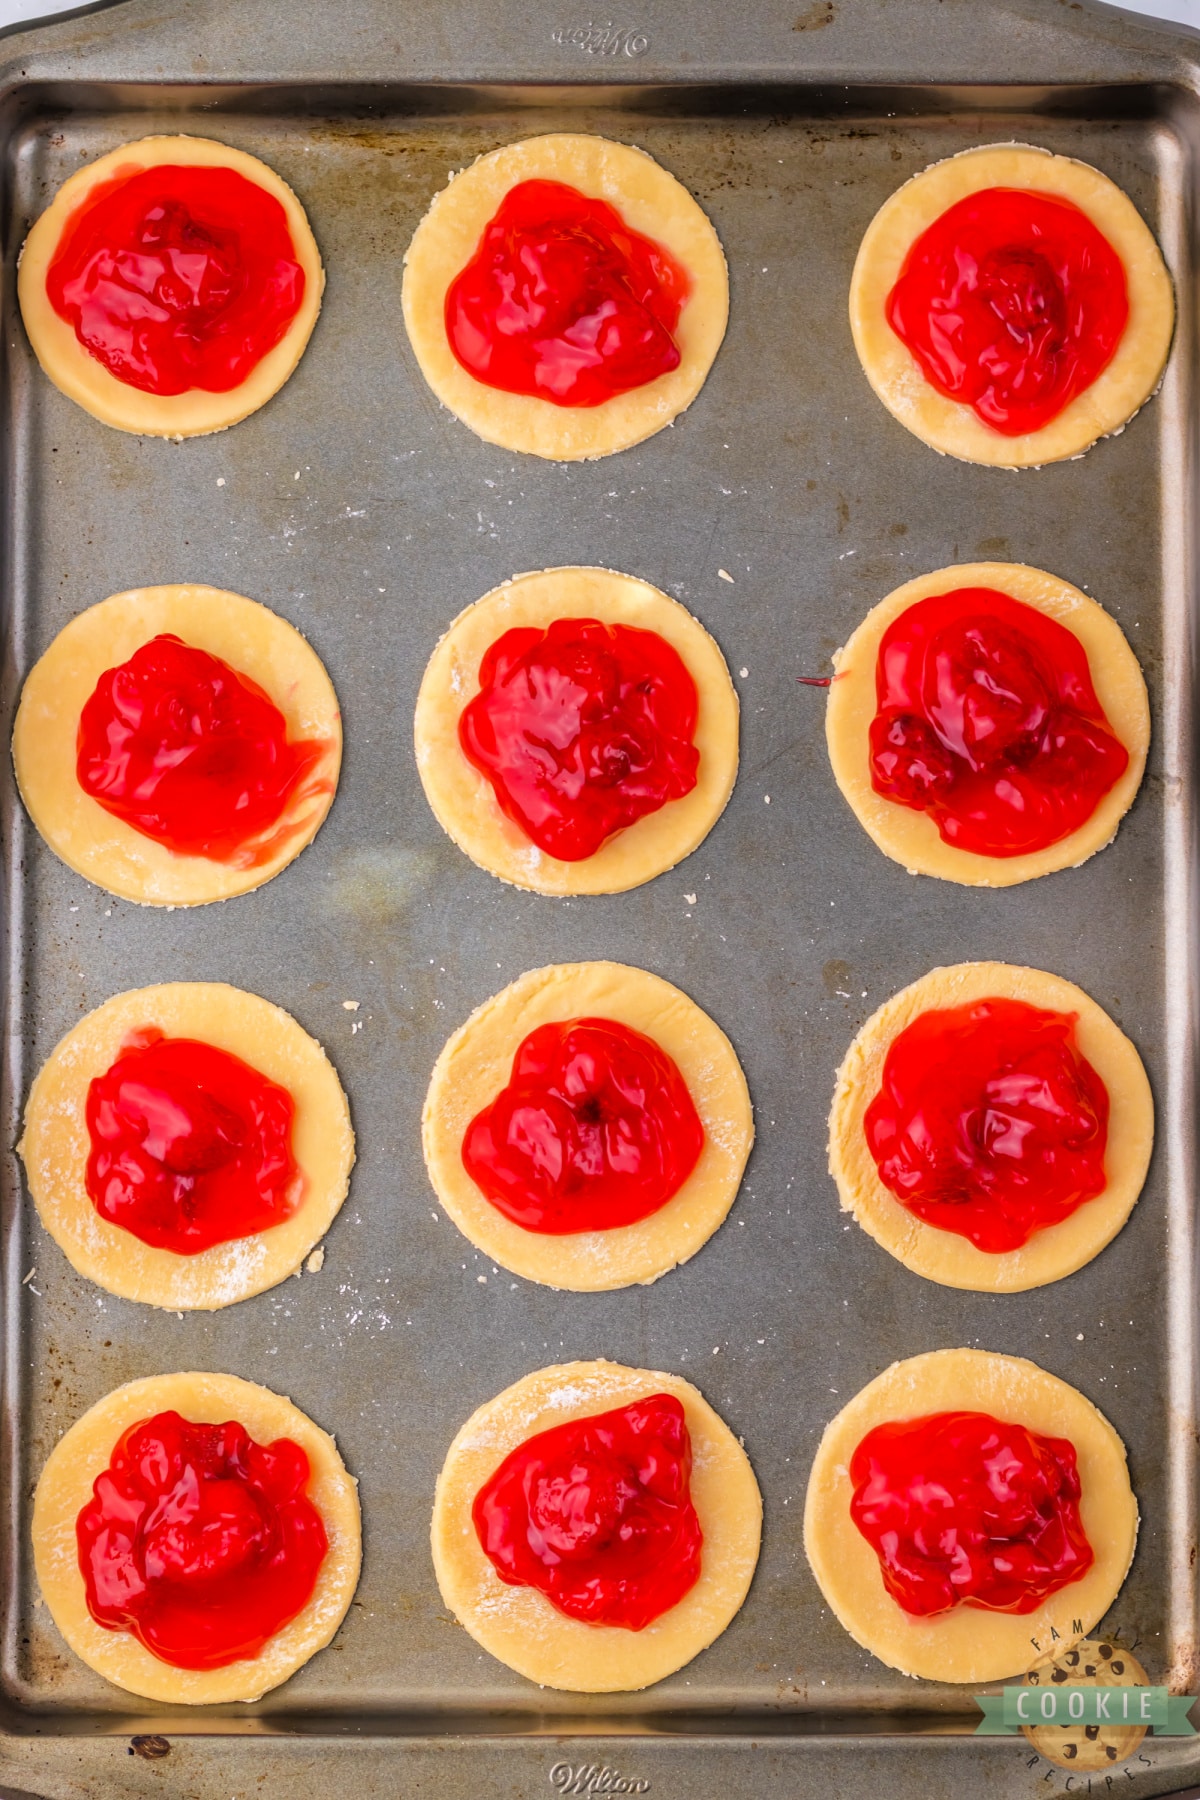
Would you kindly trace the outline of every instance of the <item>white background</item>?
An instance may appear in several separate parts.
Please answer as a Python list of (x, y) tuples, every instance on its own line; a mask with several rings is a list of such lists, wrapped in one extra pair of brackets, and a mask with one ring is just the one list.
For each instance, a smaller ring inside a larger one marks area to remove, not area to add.
[[(44, 19), (54, 13), (67, 10), (79, 4), (79, 0), (0, 0), (0, 28), (24, 20)], [(1132, 10), (1200, 27), (1200, 0), (1124, 0), (1124, 4)], [(705, 4), (708, 0), (696, 0), (696, 4)], [(404, 0), (397, 0), (397, 4), (403, 5)]]
[(1188, 24), (1200, 29), (1200, 0), (1122, 0), (1127, 9)]

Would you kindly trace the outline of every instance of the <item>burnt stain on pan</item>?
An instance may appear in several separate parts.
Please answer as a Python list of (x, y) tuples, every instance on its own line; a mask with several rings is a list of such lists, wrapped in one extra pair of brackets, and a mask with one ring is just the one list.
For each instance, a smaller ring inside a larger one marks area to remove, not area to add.
[(833, 0), (815, 0), (798, 16), (792, 28), (796, 32), (806, 32), (821, 29), (833, 23), (836, 16), (836, 7)]
[(159, 1734), (138, 1734), (131, 1737), (127, 1750), (127, 1754), (137, 1756), (146, 1760), (159, 1760), (169, 1755), (171, 1750), (171, 1744), (167, 1738)]

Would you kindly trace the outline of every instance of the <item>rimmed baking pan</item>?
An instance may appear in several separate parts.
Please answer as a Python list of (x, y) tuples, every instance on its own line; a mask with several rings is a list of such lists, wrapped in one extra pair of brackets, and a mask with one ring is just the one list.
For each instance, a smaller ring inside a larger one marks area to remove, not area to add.
[[(1196, 199), (1200, 149), (1200, 38), (1057, 0), (759, 1), (745, 13), (653, 0), (636, 15), (587, 19), (547, 6), (349, 2), (319, 14), (285, 0), (129, 0), (10, 39), (0, 85), (4, 181), (5, 356), (2, 694), (6, 729), (24, 672), (68, 617), (111, 592), (151, 582), (200, 581), (250, 594), (301, 627), (327, 664), (343, 704), (347, 754), (339, 799), (312, 849), (259, 893), (194, 912), (142, 911), (86, 886), (40, 845), (3, 777), (6, 859), (2, 1775), (36, 1792), (281, 1793), (299, 1777), (320, 1792), (542, 1793), (605, 1770), (663, 1793), (950, 1791), (1057, 1792), (1024, 1745), (968, 1740), (979, 1714), (963, 1691), (907, 1681), (859, 1650), (825, 1608), (800, 1544), (805, 1477), (824, 1422), (891, 1359), (958, 1343), (1029, 1355), (1091, 1396), (1124, 1437), (1144, 1521), (1136, 1559), (1107, 1628), (1133, 1641), (1153, 1680), (1195, 1691), (1194, 1074), (1195, 990), (1192, 694), (1196, 592)], [(362, 1488), (367, 1554), (358, 1598), (334, 1646), (257, 1707), (161, 1712), (103, 1684), (67, 1652), (37, 1598), (27, 1543), (31, 1486), (56, 1437), (97, 1397), (133, 1375), (193, 1367), (229, 1370), (288, 1393), (336, 1437)], [(763, 1557), (744, 1611), (705, 1656), (648, 1693), (587, 1699), (535, 1690), (484, 1655), (442, 1609), (426, 1543), (433, 1483), (449, 1439), (474, 1405), (540, 1363), (599, 1355), (686, 1374), (745, 1439), (767, 1501)], [(361, 1149), (349, 1201), (327, 1238), (324, 1269), (222, 1313), (179, 1317), (116, 1301), (76, 1277), (37, 1225), (11, 1154), (26, 1086), (43, 1056), (81, 1014), (121, 988), (175, 978), (228, 980), (278, 1001), (325, 1043), (349, 1092)], [(684, 987), (733, 1037), (754, 1095), (759, 1141), (731, 1218), (698, 1258), (650, 1288), (571, 1296), (517, 1281), (478, 1256), (438, 1211), (420, 1158), (420, 1103), (437, 1050), (475, 1004), (529, 966), (595, 956), (641, 964)], [(410, 749), (415, 690), (432, 645), (459, 609), (514, 572), (561, 563), (603, 563), (648, 578), (692, 608), (720, 641), (742, 697), (742, 769), (730, 808), (703, 847), (669, 876), (615, 898), (552, 902), (503, 887), (462, 858), (425, 806)], [(878, 1002), (933, 965), (974, 958), (1033, 963), (1077, 981), (1114, 1015), (1142, 1051), (1160, 1122), (1150, 1181), (1128, 1227), (1096, 1261), (1057, 1286), (995, 1299), (923, 1283), (842, 1218), (824, 1163), (834, 1068)], [(1001, 893), (914, 880), (877, 853), (838, 797), (826, 760), (818, 676), (872, 603), (910, 574), (978, 558), (1032, 562), (1082, 585), (1116, 616), (1144, 666), (1155, 712), (1150, 774), (1114, 845), (1082, 868)], [(717, 225), (732, 271), (730, 332), (701, 397), (671, 431), (599, 464), (548, 465), (486, 446), (436, 406), (413, 363), (399, 319), (400, 262), (414, 226), (450, 171), (513, 137), (566, 126), (641, 144), (686, 183)], [(1094, 162), (1130, 194), (1159, 237), (1177, 283), (1180, 328), (1162, 393), (1087, 458), (1016, 476), (937, 458), (880, 409), (852, 354), (845, 295), (861, 231), (899, 181), (939, 157), (1000, 138), (1026, 140)], [(67, 173), (123, 141), (162, 128), (211, 134), (265, 158), (302, 196), (329, 271), (323, 315), (301, 368), (269, 407), (226, 434), (173, 446), (110, 432), (58, 395), (37, 370), (14, 308), (13, 269), (25, 231)], [(1187, 1745), (1152, 1741), (1123, 1786), (1153, 1794), (1199, 1766)], [(171, 1757), (125, 1756), (134, 1734), (164, 1736)]]

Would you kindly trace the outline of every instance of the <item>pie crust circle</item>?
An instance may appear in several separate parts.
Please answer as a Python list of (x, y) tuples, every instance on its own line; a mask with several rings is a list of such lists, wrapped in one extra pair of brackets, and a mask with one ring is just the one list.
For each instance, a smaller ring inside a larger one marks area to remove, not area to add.
[[(559, 896), (621, 892), (647, 882), (676, 865), (702, 842), (725, 809), (737, 775), (739, 703), (722, 651), (704, 627), (674, 599), (635, 577), (600, 568), (564, 567), (518, 575), (494, 589), (460, 613), (437, 644), (425, 672), (418, 695), (414, 729), (417, 766), (429, 804), (443, 829), (475, 863), (506, 882), (532, 891)], [(696, 684), (699, 706), (694, 742), (699, 752), (697, 784), (689, 793), (617, 832), (591, 856), (579, 862), (562, 861), (541, 850), (501, 810), (490, 781), (466, 759), (457, 737), (460, 715), (479, 691), (479, 667), (489, 647), (508, 630), (521, 627), (545, 628), (559, 618), (589, 618), (651, 630), (676, 649)]]
[[(1068, 1276), (1096, 1256), (1122, 1228), (1143, 1187), (1153, 1143), (1154, 1109), (1150, 1086), (1137, 1050), (1103, 1009), (1076, 985), (1044, 971), (1001, 963), (979, 962), (935, 969), (887, 1000), (860, 1029), (838, 1072), (830, 1120), (829, 1163), (843, 1207), (886, 1250), (915, 1273), (947, 1286), (986, 1292), (1018, 1292)], [(1106, 1085), (1110, 1104), (1104, 1191), (1063, 1220), (1034, 1234), (1022, 1248), (999, 1254), (980, 1250), (967, 1238), (923, 1220), (900, 1203), (880, 1179), (864, 1133), (864, 1113), (881, 1088), (884, 1063), (895, 1037), (921, 1014), (995, 997), (1012, 998), (1039, 1008), (1077, 1015), (1076, 1044)]]
[[(1167, 360), (1174, 329), (1174, 297), (1171, 279), (1154, 238), (1130, 199), (1108, 178), (1088, 164), (1032, 146), (1007, 144), (974, 148), (937, 163), (912, 178), (883, 204), (868, 228), (858, 252), (850, 288), (850, 323), (860, 362), (877, 396), (901, 424), (937, 451), (971, 462), (1011, 468), (1036, 466), (1080, 455), (1100, 438), (1120, 430), (1155, 391)], [(918, 362), (887, 321), (885, 305), (913, 242), (949, 208), (971, 194), (993, 186), (1038, 191), (1070, 201), (1090, 218), (1118, 253), (1125, 268), (1129, 305), (1127, 326), (1113, 358), (1094, 382), (1040, 430), (1011, 438), (984, 423), (969, 405), (944, 397), (927, 379)]]
[[(1022, 1673), (1037, 1658), (1033, 1642), (1049, 1643), (1052, 1632), (1067, 1643), (1087, 1634), (1112, 1604), (1130, 1566), (1137, 1536), (1138, 1510), (1129, 1482), (1124, 1445), (1104, 1416), (1077, 1390), (1025, 1359), (970, 1349), (944, 1349), (894, 1363), (859, 1392), (826, 1427), (809, 1477), (803, 1533), (809, 1562), (827, 1603), (854, 1640), (888, 1665), (915, 1677), (953, 1683), (987, 1683)], [(1041, 1434), (1069, 1438), (1076, 1449), (1081, 1486), (1080, 1518), (1096, 1559), (1085, 1575), (1052, 1594), (1037, 1610), (1019, 1616), (961, 1604), (946, 1613), (922, 1619), (907, 1614), (884, 1588), (876, 1552), (851, 1519), (849, 1463), (865, 1434), (882, 1423), (956, 1410), (984, 1411), (1003, 1421), (1016, 1421)]]
[[(254, 600), (213, 588), (183, 584), (142, 588), (114, 595), (79, 614), (64, 627), (26, 677), (14, 727), (13, 756), (19, 790), (36, 827), (50, 848), (77, 873), (120, 898), (150, 905), (191, 906), (226, 899), (262, 885), (290, 863), (313, 838), (331, 806), (340, 771), (342, 739), (338, 701), (321, 660), (292, 625)], [(223, 660), (264, 688), (286, 719), (289, 740), (323, 738), (327, 749), (280, 819), (290, 832), (284, 844), (253, 867), (175, 852), (108, 812), (81, 788), (76, 773), (76, 739), (81, 712), (103, 672), (122, 663), (151, 638), (169, 632)]]
[[(488, 443), (554, 460), (574, 461), (601, 457), (637, 444), (670, 424), (697, 397), (723, 340), (728, 316), (728, 275), (723, 251), (709, 218), (679, 181), (644, 151), (594, 135), (568, 133), (531, 137), (482, 155), (434, 198), (406, 252), (402, 299), (405, 324), (420, 371), (441, 403)], [(614, 207), (631, 229), (659, 243), (687, 270), (693, 285), (672, 335), (682, 358), (677, 368), (646, 384), (591, 407), (564, 407), (536, 396), (509, 393), (481, 382), (458, 362), (447, 338), (444, 303), (450, 286), (475, 253), (484, 230), (513, 186), (531, 179), (559, 181)]]
[[(301, 359), (320, 310), (324, 279), (320, 256), (303, 207), (291, 189), (271, 168), (250, 154), (207, 138), (175, 135), (146, 137), (117, 148), (69, 177), (27, 235), (18, 266), (18, 297), (25, 328), (42, 369), (59, 390), (105, 424), (135, 434), (179, 439), (222, 431), (259, 409), (283, 386)], [(229, 167), (275, 197), (283, 205), (296, 260), (305, 272), (305, 290), (301, 305), (281, 341), (261, 359), (241, 384), (223, 394), (195, 388), (178, 395), (154, 395), (122, 381), (79, 343), (73, 327), (56, 313), (46, 293), (46, 277), (69, 218), (97, 185), (162, 164)]]
[[(333, 1439), (287, 1399), (257, 1384), (230, 1375), (188, 1372), (132, 1380), (101, 1399), (62, 1436), (45, 1464), (33, 1501), (32, 1536), (37, 1580), (55, 1624), (72, 1651), (95, 1672), (127, 1691), (154, 1700), (178, 1704), (252, 1702), (285, 1681), (332, 1640), (353, 1599), (361, 1564), (361, 1522), (356, 1480), (347, 1472)], [(172, 1409), (192, 1423), (221, 1423), (234, 1418), (262, 1445), (287, 1436), (306, 1452), (312, 1469), (307, 1493), (323, 1519), (329, 1545), (312, 1595), (303, 1610), (270, 1639), (258, 1656), (208, 1671), (181, 1669), (156, 1657), (131, 1634), (98, 1625), (89, 1614), (78, 1556), (75, 1524), (121, 1435), (134, 1423)]]
[[(758, 1559), (763, 1502), (749, 1461), (731, 1430), (691, 1384), (677, 1376), (600, 1361), (551, 1366), (529, 1374), (477, 1409), (451, 1443), (436, 1486), (431, 1535), (434, 1566), (442, 1598), (471, 1636), (489, 1653), (522, 1676), (545, 1687), (580, 1692), (632, 1691), (647, 1687), (686, 1665), (726, 1629), (744, 1602)], [(586, 1623), (564, 1615), (536, 1588), (510, 1586), (500, 1579), (480, 1545), (470, 1514), (475, 1495), (503, 1460), (529, 1437), (565, 1422), (605, 1412), (660, 1392), (676, 1396), (683, 1406), (693, 1450), (691, 1495), (703, 1532), (702, 1568), (698, 1581), (677, 1604), (641, 1631)]]
[[(423, 1149), (431, 1180), (446, 1213), (477, 1249), (510, 1272), (554, 1288), (580, 1292), (607, 1290), (652, 1282), (696, 1253), (722, 1224), (736, 1196), (754, 1136), (751, 1097), (737, 1056), (724, 1031), (685, 994), (655, 974), (608, 961), (550, 966), (530, 971), (479, 1007), (447, 1042), (434, 1068), (423, 1111)], [(695, 1168), (674, 1196), (650, 1216), (629, 1225), (565, 1235), (542, 1234), (514, 1223), (485, 1197), (462, 1165), (462, 1144), (469, 1123), (509, 1083), (514, 1053), (527, 1035), (543, 1024), (583, 1017), (609, 1017), (650, 1037), (673, 1058), (684, 1079), (704, 1129), (705, 1143)]]
[[(77, 1272), (122, 1298), (176, 1310), (215, 1310), (262, 1292), (295, 1273), (329, 1227), (345, 1199), (354, 1158), (354, 1138), (346, 1095), (322, 1048), (286, 1011), (255, 995), (221, 983), (172, 983), (119, 993), (82, 1019), (57, 1045), (34, 1080), (26, 1107), (24, 1132), (18, 1147), (40, 1220)], [(301, 1202), (291, 1217), (266, 1230), (189, 1255), (146, 1244), (133, 1233), (100, 1217), (86, 1190), (85, 1174), (90, 1145), (85, 1110), (89, 1082), (109, 1069), (132, 1032), (156, 1025), (167, 1036), (193, 1037), (231, 1053), (291, 1092), (295, 1104), (291, 1151), (306, 1181)]]
[[(1142, 671), (1119, 625), (1095, 601), (1058, 576), (1021, 564), (974, 563), (949, 566), (905, 583), (876, 604), (835, 657), (826, 716), (827, 746), (837, 785), (875, 844), (911, 874), (924, 874), (970, 886), (1005, 887), (1081, 864), (1112, 840), (1141, 783), (1151, 736), (1149, 704)], [(880, 643), (892, 622), (915, 603), (930, 596), (968, 587), (991, 587), (1037, 609), (1071, 631), (1085, 650), (1095, 691), (1110, 727), (1130, 755), (1126, 770), (1079, 829), (1044, 849), (1012, 857), (992, 857), (946, 844), (931, 816), (891, 801), (873, 790), (869, 762), (869, 729), (877, 709), (876, 668)]]

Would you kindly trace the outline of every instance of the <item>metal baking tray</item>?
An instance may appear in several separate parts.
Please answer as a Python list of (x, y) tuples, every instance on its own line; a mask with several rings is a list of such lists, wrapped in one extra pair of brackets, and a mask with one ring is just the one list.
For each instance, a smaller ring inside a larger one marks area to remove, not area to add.
[[(54, 860), (23, 818), (4, 761), (5, 932), (0, 1780), (39, 1794), (334, 1794), (533, 1794), (642, 1781), (657, 1794), (1057, 1792), (1066, 1779), (1013, 1740), (975, 1741), (970, 1696), (898, 1676), (857, 1647), (822, 1605), (800, 1542), (805, 1477), (824, 1422), (893, 1358), (960, 1343), (1029, 1355), (1094, 1398), (1126, 1440), (1144, 1522), (1135, 1563), (1108, 1624), (1177, 1692), (1197, 1684), (1194, 1043), (1197, 1001), (1192, 695), (1196, 610), (1196, 397), (1200, 38), (1072, 0), (757, 0), (740, 10), (669, 0), (590, 18), (555, 0), (340, 0), (129, 0), (8, 39), (0, 78), (4, 275), (3, 730), (28, 665), (77, 610), (130, 585), (190, 579), (249, 593), (297, 623), (326, 661), (344, 706), (347, 760), (331, 819), (298, 863), (255, 895), (195, 911), (146, 911), (98, 893)], [(36, 1598), (27, 1543), (31, 1489), (50, 1446), (87, 1405), (131, 1376), (194, 1367), (233, 1371), (288, 1393), (336, 1436), (361, 1485), (367, 1543), (361, 1589), (334, 1646), (258, 1706), (171, 1712), (139, 1702), (95, 1678), (66, 1651)], [(680, 1372), (696, 1381), (746, 1443), (766, 1497), (764, 1554), (746, 1607), (709, 1652), (648, 1693), (590, 1699), (536, 1690), (481, 1652), (443, 1610), (426, 1547), (433, 1483), (448, 1441), (473, 1406), (542, 1363), (597, 1355)], [(327, 1045), (351, 1096), (361, 1156), (321, 1270), (218, 1314), (178, 1317), (114, 1300), (76, 1276), (38, 1227), (10, 1154), (27, 1081), (64, 1029), (116, 990), (170, 978), (227, 979), (280, 1002)], [(677, 981), (731, 1033), (755, 1097), (759, 1141), (731, 1219), (697, 1259), (650, 1289), (562, 1295), (498, 1272), (440, 1216), (421, 1163), (418, 1114), (441, 1043), (477, 1002), (532, 965), (591, 957), (626, 959)], [(445, 840), (422, 798), (410, 745), (415, 688), (435, 639), (463, 606), (515, 571), (580, 561), (646, 576), (693, 609), (721, 642), (743, 699), (741, 774), (729, 809), (703, 847), (671, 875), (619, 897), (555, 902), (500, 886)], [(992, 957), (1042, 965), (1087, 987), (1138, 1043), (1156, 1091), (1159, 1142), (1142, 1202), (1116, 1243), (1068, 1281), (1014, 1297), (958, 1293), (915, 1278), (841, 1217), (824, 1161), (833, 1072), (859, 1023), (885, 996), (937, 963)], [(996, 894), (912, 879), (876, 851), (837, 795), (825, 756), (821, 694), (805, 687), (878, 597), (914, 573), (977, 557), (1030, 561), (1086, 586), (1119, 620), (1146, 670), (1155, 710), (1151, 771), (1114, 844), (1081, 869)], [(731, 329), (704, 392), (673, 430), (592, 465), (552, 465), (488, 447), (437, 407), (415, 367), (399, 320), (400, 263), (414, 225), (451, 170), (512, 137), (567, 127), (641, 144), (683, 180), (714, 219), (732, 269)], [(1159, 236), (1178, 285), (1180, 327), (1163, 392), (1120, 434), (1080, 460), (1017, 476), (940, 459), (888, 418), (858, 369), (845, 316), (849, 273), (863, 227), (901, 180), (942, 155), (998, 138), (1028, 140), (1095, 162), (1130, 193)], [(322, 320), (297, 373), (270, 406), (228, 433), (175, 446), (109, 431), (60, 396), (38, 372), (15, 313), (13, 268), (25, 231), (67, 172), (123, 141), (161, 128), (208, 133), (265, 157), (301, 194), (329, 270)], [(1200, 1770), (1187, 1742), (1149, 1739), (1121, 1791), (1158, 1794)]]

